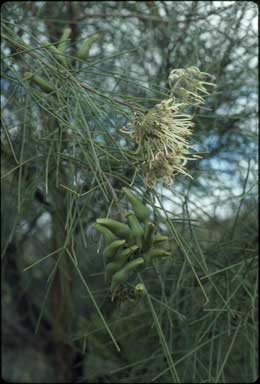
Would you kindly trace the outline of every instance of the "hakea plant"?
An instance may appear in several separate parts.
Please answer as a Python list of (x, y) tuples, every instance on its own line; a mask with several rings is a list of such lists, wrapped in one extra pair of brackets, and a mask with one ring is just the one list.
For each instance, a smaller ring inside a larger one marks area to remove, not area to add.
[(191, 153), (192, 146), (187, 139), (192, 133), (192, 129), (195, 125), (192, 121), (192, 116), (186, 112), (187, 108), (193, 105), (199, 106), (204, 103), (204, 98), (210, 94), (206, 87), (215, 85), (204, 80), (209, 74), (201, 72), (195, 67), (191, 67), (186, 69), (176, 69), (172, 71), (169, 76), (169, 83), (170, 89), (169, 98), (162, 101), (146, 112), (136, 112), (133, 120), (125, 127), (121, 131), (124, 133), (130, 134), (136, 144), (137, 148), (134, 153), (137, 163), (137, 168), (140, 170), (144, 177), (145, 184), (152, 187), (157, 180), (161, 180), (167, 184), (172, 184), (174, 177), (179, 173), (190, 176), (186, 171), (185, 167), (188, 160), (194, 160), (199, 158), (198, 155)]

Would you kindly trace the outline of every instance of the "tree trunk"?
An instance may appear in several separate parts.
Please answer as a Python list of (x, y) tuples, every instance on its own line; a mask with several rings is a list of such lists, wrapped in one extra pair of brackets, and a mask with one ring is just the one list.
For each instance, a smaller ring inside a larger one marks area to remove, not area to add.
[[(54, 364), (58, 382), (71, 382), (73, 367), (73, 363), (75, 352), (73, 348), (68, 342), (71, 332), (72, 310), (72, 294), (73, 274), (72, 264), (67, 255), (63, 250), (55, 257), (60, 258), (58, 266), (53, 280), (50, 294), (53, 323), (52, 328), (54, 351)], [(57, 190), (55, 187), (54, 196), (55, 208), (52, 215), (53, 250), (56, 250), (64, 246), (66, 235), (65, 231), (66, 213), (65, 193), (61, 190)]]

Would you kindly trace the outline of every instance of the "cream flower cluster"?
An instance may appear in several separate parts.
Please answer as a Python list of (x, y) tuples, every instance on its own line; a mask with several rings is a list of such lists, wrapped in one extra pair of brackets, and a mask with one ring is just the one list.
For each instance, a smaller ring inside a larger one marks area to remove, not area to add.
[(176, 69), (171, 72), (169, 78), (170, 94), (168, 99), (163, 100), (152, 108), (147, 113), (139, 112), (135, 113), (133, 121), (128, 124), (122, 131), (131, 135), (137, 146), (135, 153), (139, 169), (143, 175), (145, 183), (151, 188), (158, 179), (168, 184), (172, 184), (174, 177), (179, 173), (189, 176), (185, 169), (187, 160), (194, 160), (200, 156), (190, 155), (190, 149), (192, 148), (187, 139), (192, 133), (193, 124), (191, 115), (183, 112), (191, 105), (198, 105), (204, 103), (204, 97), (209, 95), (205, 85), (215, 85), (204, 81), (207, 74), (199, 71), (196, 67), (192, 67), (185, 69)]
[(183, 100), (181, 101), (191, 104), (199, 105), (204, 103), (204, 98), (210, 94), (206, 87), (211, 86), (215, 87), (215, 84), (204, 81), (204, 79), (210, 76), (210, 75), (204, 72), (200, 72), (198, 68), (193, 66), (186, 69), (175, 69), (170, 72), (169, 78), (169, 83), (172, 95)]

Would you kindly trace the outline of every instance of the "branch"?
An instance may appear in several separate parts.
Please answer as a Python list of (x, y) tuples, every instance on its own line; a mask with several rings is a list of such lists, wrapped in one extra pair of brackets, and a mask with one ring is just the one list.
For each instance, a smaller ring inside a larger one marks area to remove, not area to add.
[(102, 97), (107, 99), (112, 102), (119, 104), (124, 105), (135, 111), (136, 110), (144, 111), (144, 109), (140, 107), (135, 104), (126, 102), (127, 101), (120, 100), (116, 98), (112, 98), (98, 91), (87, 84), (81, 82), (80, 85), (91, 92), (96, 94)]
[(147, 15), (134, 13), (128, 14), (124, 14), (112, 12), (113, 13), (96, 13), (86, 14), (78, 19), (78, 21), (82, 21), (87, 18), (97, 18), (101, 17), (102, 18), (111, 17), (130, 18), (136, 18), (153, 22), (157, 22), (161, 23), (166, 24), (172, 23), (172, 20), (165, 19), (160, 17)]
[(227, 8), (214, 9), (210, 11), (206, 14), (205, 15), (193, 14), (193, 16), (187, 19), (181, 20), (173, 20), (151, 15), (147, 15), (139, 13), (134, 13), (124, 14), (116, 12), (100, 13), (87, 13), (85, 14), (81, 17), (77, 19), (77, 22), (81, 22), (87, 18), (105, 18), (109, 17), (130, 18), (136, 18), (138, 19), (165, 24), (169, 24), (173, 23), (176, 24), (183, 23), (189, 21), (197, 21), (203, 19), (211, 15), (220, 14), (229, 7), (225, 7)]

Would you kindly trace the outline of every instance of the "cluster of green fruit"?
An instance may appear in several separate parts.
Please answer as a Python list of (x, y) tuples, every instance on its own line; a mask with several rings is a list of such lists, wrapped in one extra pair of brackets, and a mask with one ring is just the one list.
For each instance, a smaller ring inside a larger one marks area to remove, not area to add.
[(95, 228), (104, 236), (105, 246), (103, 253), (105, 264), (105, 271), (106, 281), (111, 283), (112, 298), (117, 290), (122, 284), (128, 280), (131, 275), (135, 274), (146, 266), (150, 264), (153, 259), (169, 256), (171, 254), (164, 249), (158, 247), (159, 243), (167, 241), (169, 237), (155, 234), (155, 225), (149, 221), (149, 209), (128, 189), (124, 187), (122, 190), (131, 204), (133, 210), (126, 214), (128, 224), (124, 223), (108, 218), (100, 218), (96, 220)]

